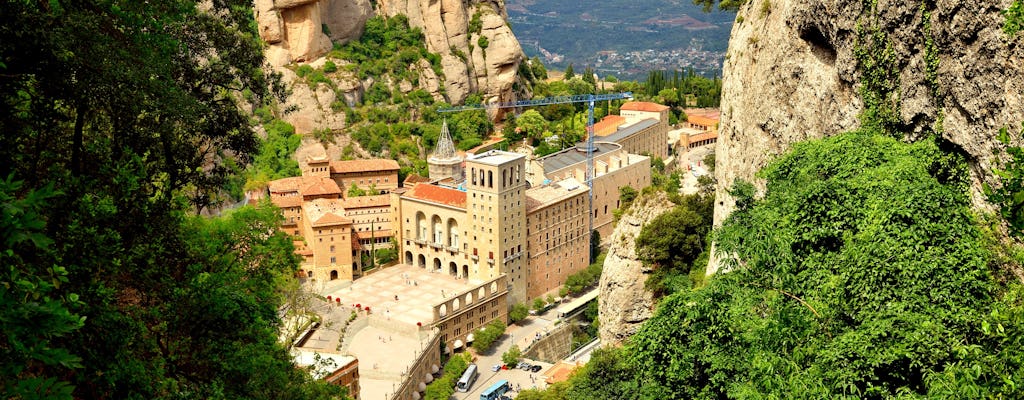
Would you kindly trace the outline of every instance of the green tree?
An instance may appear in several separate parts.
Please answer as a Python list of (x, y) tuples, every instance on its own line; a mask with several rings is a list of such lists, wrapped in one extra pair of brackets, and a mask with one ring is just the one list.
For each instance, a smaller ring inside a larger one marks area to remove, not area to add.
[[(34, 293), (17, 301), (35, 310), (37, 338), (24, 342), (18, 329), (4, 329), (4, 344), (22, 342), (0, 350), (4, 355), (4, 398), (18, 398), (20, 390), (42, 389), (30, 395), (67, 397), (63, 380), (74, 386), (71, 397), (128, 399), (171, 398), (323, 399), (341, 397), (343, 389), (312, 380), (306, 372), (295, 368), (286, 350), (277, 343), (279, 282), (294, 275), (297, 265), (290, 239), (276, 231), (280, 216), (274, 209), (243, 209), (217, 220), (186, 216), (206, 208), (222, 190), (237, 166), (251, 162), (259, 143), (248, 116), (237, 105), (242, 98), (257, 106), (284, 91), (263, 69), (262, 49), (249, 1), (229, 0), (202, 3), (182, 0), (158, 2), (57, 0), (45, 2), (0, 2), (0, 14), (8, 17), (0, 30), (9, 40), (0, 41), (0, 132), (0, 175), (26, 182), (15, 197), (26, 199), (49, 185), (54, 189), (37, 213), (29, 232), (38, 231), (53, 242), (43, 251), (24, 252), (42, 237), (33, 235), (2, 253), (5, 277), (17, 273), (16, 286), (0, 296)], [(6, 208), (4, 218), (18, 218)], [(1, 324), (18, 324), (5, 316)]]
[(525, 319), (528, 315), (528, 309), (526, 305), (522, 303), (516, 303), (509, 312), (509, 317), (510, 323), (516, 323)]
[(536, 56), (529, 61), (529, 62), (533, 75), (539, 80), (543, 80), (548, 78), (547, 70), (543, 64), (537, 56)]
[[(663, 214), (659, 215), (643, 227), (636, 239), (636, 252), (638, 257), (653, 268), (654, 272), (648, 278), (645, 286), (659, 296), (677, 291), (683, 287), (691, 286), (688, 277), (691, 269), (707, 248), (706, 240), (711, 229), (713, 209), (712, 202), (691, 194), (684, 203)], [(686, 278), (683, 285), (677, 282), (682, 278)]]
[(352, 183), (347, 192), (347, 196), (350, 197), (355, 197), (366, 196), (367, 192), (359, 187), (356, 183)]
[(548, 122), (537, 110), (529, 109), (516, 117), (516, 127), (522, 135), (535, 139), (539, 139), (544, 131), (547, 130)]
[(519, 361), (522, 357), (522, 353), (518, 345), (513, 344), (507, 351), (502, 354), (502, 360), (505, 365), (511, 366), (515, 366)]
[(71, 334), (82, 327), (85, 317), (77, 315), (71, 309), (81, 307), (78, 294), (72, 293), (62, 297), (58, 289), (68, 282), (66, 268), (53, 264), (52, 241), (45, 233), (45, 221), (40, 213), (47, 199), (56, 195), (50, 186), (29, 191), (19, 198), (24, 183), (9, 177), (0, 180), (0, 209), (4, 210), (0, 220), (0, 242), (6, 250), (0, 253), (0, 262), (4, 267), (0, 272), (1, 280), (4, 290), (0, 290), (0, 331), (4, 332), (0, 345), (0, 392), (4, 398), (70, 399), (73, 388), (64, 376), (81, 366), (81, 359), (55, 340)]
[(564, 74), (563, 81), (566, 81), (570, 80), (575, 77), (575, 75), (572, 62), (570, 63), (565, 70)]
[(507, 327), (501, 320), (495, 320), (476, 331), (472, 347), (479, 352), (486, 352), (490, 350), (495, 341), (503, 335)]

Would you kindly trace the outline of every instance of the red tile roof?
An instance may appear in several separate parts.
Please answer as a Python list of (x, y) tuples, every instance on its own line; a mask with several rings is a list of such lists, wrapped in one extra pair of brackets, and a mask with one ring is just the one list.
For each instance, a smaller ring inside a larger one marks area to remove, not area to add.
[(321, 226), (338, 225), (351, 224), (351, 220), (333, 213), (325, 213), (323, 216), (313, 222), (311, 226), (317, 227)]
[(390, 205), (390, 195), (386, 195), (360, 196), (343, 198), (341, 206), (347, 210), (349, 209), (373, 207), (385, 207)]
[(669, 107), (659, 104), (651, 102), (628, 102), (623, 104), (620, 108), (620, 110), (633, 111), (656, 112), (660, 112), (669, 109)]
[(466, 193), (458, 190), (424, 183), (418, 183), (410, 190), (404, 194), (404, 197), (412, 198), (431, 202), (465, 209), (467, 200)]
[(302, 177), (306, 178), (301, 192), (303, 196), (341, 195), (341, 191), (336, 182), (332, 179), (321, 177)]
[(269, 191), (273, 193), (292, 192), (297, 191), (302, 181), (302, 177), (289, 177), (271, 181), (268, 183)]
[(390, 229), (378, 229), (372, 232), (368, 231), (358, 232), (353, 233), (356, 239), (366, 239), (377, 238), (390, 237), (393, 235)]
[(414, 173), (410, 173), (403, 182), (404, 185), (410, 187), (418, 183), (424, 182), (428, 182), (431, 180), (426, 177), (420, 176)]
[(293, 196), (272, 196), (271, 201), (274, 205), (280, 208), (289, 208), (300, 207), (302, 204), (302, 196), (291, 195)]
[(702, 115), (687, 115), (687, 121), (692, 124), (706, 126), (712, 129), (720, 122), (718, 118), (713, 118), (708, 116)]
[(331, 173), (342, 173), (371, 172), (398, 171), (400, 168), (397, 161), (389, 159), (369, 159), (367, 160), (357, 160), (335, 161), (330, 162)]
[(616, 132), (619, 126), (625, 123), (625, 118), (618, 115), (609, 115), (602, 118), (600, 122), (594, 124), (594, 128), (595, 134), (599, 137), (609, 135)]

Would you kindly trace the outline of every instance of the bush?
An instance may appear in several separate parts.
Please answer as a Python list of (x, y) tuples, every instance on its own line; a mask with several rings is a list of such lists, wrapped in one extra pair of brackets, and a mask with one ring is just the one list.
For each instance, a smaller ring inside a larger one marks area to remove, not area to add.
[(303, 64), (298, 67), (295, 72), (301, 78), (306, 76), (313, 72), (314, 70), (311, 66), (307, 64)]
[(494, 342), (503, 335), (507, 327), (501, 320), (495, 320), (479, 330), (475, 334), (475, 339), (471, 347), (482, 353), (490, 350)]
[(528, 316), (528, 309), (526, 305), (522, 303), (516, 303), (512, 308), (512, 310), (508, 313), (509, 317), (510, 323), (516, 323), (524, 319)]
[(539, 297), (533, 301), (533, 308), (534, 310), (539, 312), (543, 310), (546, 305), (545, 300)]
[(513, 344), (502, 356), (502, 360), (504, 364), (513, 367), (518, 363), (522, 356), (522, 353), (518, 345)]
[(337, 65), (332, 61), (329, 60), (325, 62), (323, 69), (324, 74), (325, 73), (333, 73), (337, 71)]

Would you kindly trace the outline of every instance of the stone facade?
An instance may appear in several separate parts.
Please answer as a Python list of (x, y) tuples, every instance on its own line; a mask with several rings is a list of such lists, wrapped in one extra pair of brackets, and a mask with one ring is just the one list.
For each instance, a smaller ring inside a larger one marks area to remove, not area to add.
[(573, 178), (549, 185), (532, 188), (528, 194), (527, 219), (527, 243), (528, 267), (527, 299), (536, 298), (557, 290), (566, 280), (568, 276), (581, 270), (589, 264), (588, 211), (588, 189)]

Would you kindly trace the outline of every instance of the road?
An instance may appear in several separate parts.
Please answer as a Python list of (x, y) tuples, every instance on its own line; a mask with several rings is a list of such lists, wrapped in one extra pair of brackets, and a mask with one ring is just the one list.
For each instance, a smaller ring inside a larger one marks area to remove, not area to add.
[[(481, 372), (477, 381), (467, 393), (456, 392), (454, 398), (460, 400), (468, 399), (477, 400), (482, 392), (501, 379), (508, 380), (513, 389), (519, 388), (526, 389), (534, 388), (543, 389), (547, 386), (541, 375), (552, 366), (552, 364), (530, 360), (524, 360), (532, 364), (538, 364), (542, 366), (542, 371), (535, 373), (515, 369), (492, 371), (490, 367), (502, 363), (501, 357), (514, 343), (523, 351), (533, 340), (537, 333), (543, 333), (552, 326), (555, 316), (555, 310), (551, 309), (544, 314), (536, 316), (529, 316), (518, 324), (514, 324), (507, 329), (505, 334), (500, 341), (496, 342), (492, 349), (489, 353), (479, 355), (476, 363)], [(514, 398), (517, 392), (510, 392), (506, 395)]]

